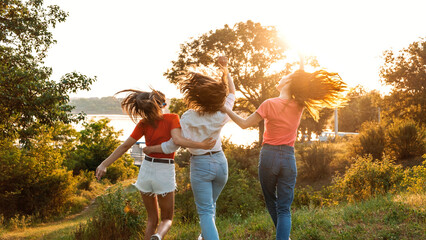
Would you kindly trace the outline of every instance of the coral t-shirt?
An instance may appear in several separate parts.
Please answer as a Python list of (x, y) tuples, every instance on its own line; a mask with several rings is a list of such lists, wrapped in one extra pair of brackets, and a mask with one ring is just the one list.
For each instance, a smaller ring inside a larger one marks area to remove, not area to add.
[[(157, 127), (155, 128), (148, 124), (141, 121), (138, 123), (130, 136), (137, 140), (144, 136), (145, 136), (145, 144), (148, 146), (158, 145), (169, 140), (171, 137), (171, 130), (175, 128), (180, 128), (179, 116), (175, 114), (163, 114), (163, 119), (157, 121)], [(174, 159), (174, 152), (169, 154), (158, 153), (154, 153), (150, 154), (151, 157), (160, 158), (165, 158)]]
[(285, 145), (294, 146), (295, 141), (297, 136), (297, 129), (300, 123), (301, 116), (303, 111), (303, 107), (299, 105), (296, 101), (289, 99), (276, 98), (272, 98), (263, 102), (256, 111), (264, 120), (265, 131), (263, 137), (263, 144), (278, 145)]

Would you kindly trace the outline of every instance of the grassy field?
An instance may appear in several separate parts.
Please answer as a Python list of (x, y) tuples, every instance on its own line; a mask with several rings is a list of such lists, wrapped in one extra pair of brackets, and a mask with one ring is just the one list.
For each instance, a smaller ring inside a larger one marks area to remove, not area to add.
[[(349, 240), (358, 239), (380, 239), (384, 240), (399, 239), (426, 239), (426, 194), (400, 194), (379, 197), (362, 202), (356, 203), (341, 204), (333, 207), (315, 208), (303, 208), (293, 210), (293, 223), (291, 236), (292, 240), (300, 240), (345, 239)], [(222, 240), (233, 239), (252, 239), (273, 240), (275, 234), (272, 222), (266, 211), (254, 214), (244, 219), (238, 216), (225, 219), (219, 217), (216, 222)], [(93, 205), (81, 213), (67, 218), (60, 221), (8, 232), (3, 232), (1, 239), (73, 239), (73, 232), (78, 225), (85, 222), (91, 215), (95, 206)], [(186, 224), (175, 222), (166, 239), (186, 240), (191, 239), (196, 239), (201, 230), (196, 222)]]

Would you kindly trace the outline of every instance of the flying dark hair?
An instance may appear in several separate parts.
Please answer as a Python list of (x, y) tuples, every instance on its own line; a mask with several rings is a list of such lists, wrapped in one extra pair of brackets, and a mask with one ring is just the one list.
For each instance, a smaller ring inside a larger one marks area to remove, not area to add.
[(290, 80), (290, 93), (295, 101), (306, 108), (314, 119), (317, 121), (319, 117), (319, 109), (326, 107), (332, 108), (347, 100), (340, 94), (346, 89), (346, 85), (337, 73), (328, 72), (324, 70), (319, 70), (312, 73), (309, 73), (302, 70), (298, 70), (289, 76)]
[(161, 107), (164, 102), (165, 104), (165, 96), (162, 92), (154, 90), (151, 92), (139, 91), (141, 90), (126, 89), (128, 90), (123, 90), (116, 93), (117, 94), (127, 92), (125, 93), (130, 93), (121, 101), (121, 108), (131, 117), (132, 121), (136, 123), (138, 118), (142, 118), (142, 122), (143, 121), (154, 127), (157, 126), (156, 122), (162, 118), (162, 114)]
[(193, 109), (203, 114), (206, 113), (213, 113), (219, 111), (222, 106), (224, 105), (227, 93), (227, 86), (224, 80), (216, 80), (212, 78), (199, 73), (189, 72), (180, 82), (180, 90), (183, 95), (184, 100), (188, 107)]

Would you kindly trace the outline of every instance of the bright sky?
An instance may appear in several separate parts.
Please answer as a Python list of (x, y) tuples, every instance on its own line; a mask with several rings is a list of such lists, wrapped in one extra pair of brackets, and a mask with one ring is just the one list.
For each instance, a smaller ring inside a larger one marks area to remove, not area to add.
[(119, 1), (105, 0), (45, 0), (45, 5), (57, 4), (70, 15), (65, 23), (60, 24), (53, 30), (54, 38), (59, 42), (51, 48), (45, 63), (53, 69), (53, 79), (58, 79), (67, 72), (77, 71), (90, 76), (98, 76), (98, 81), (92, 85), (90, 92), (82, 91), (70, 97), (97, 97), (110, 96), (120, 90), (129, 88), (146, 89), (151, 86), (164, 92), (168, 98), (180, 96), (175, 85), (170, 84), (162, 74), (171, 66), (171, 61), (176, 60), (181, 44), (209, 31), (249, 20), (260, 23), (265, 26), (276, 26), (283, 36), (295, 49), (299, 49), (308, 54), (316, 55), (321, 66), (338, 73), (351, 87), (360, 84), (369, 89), (380, 89), (379, 68), (384, 62), (381, 58), (383, 51), (390, 49), (399, 50), (422, 37), (426, 37), (426, 1), (420, 0), (392, 1), (370, 0), (346, 1), (302, 0), (282, 1), (262, 0), (216, 0), (212, 1), (178, 0), (165, 1), (161, 0), (123, 0)]

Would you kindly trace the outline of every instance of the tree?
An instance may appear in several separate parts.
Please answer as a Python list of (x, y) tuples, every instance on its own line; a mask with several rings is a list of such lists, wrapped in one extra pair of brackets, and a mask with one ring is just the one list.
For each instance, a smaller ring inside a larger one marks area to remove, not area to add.
[[(286, 49), (284, 42), (280, 39), (276, 30), (274, 27), (266, 27), (251, 21), (236, 23), (232, 28), (227, 25), (220, 29), (206, 33), (191, 41), (181, 45), (180, 52), (176, 61), (172, 61), (173, 66), (164, 73), (164, 74), (171, 83), (177, 84), (181, 75), (186, 71), (192, 67), (211, 67), (215, 63), (216, 57), (220, 54), (225, 54), (229, 59), (229, 67), (237, 89), (244, 97), (237, 100), (235, 109), (244, 113), (252, 114), (259, 106), (262, 102), (269, 98), (278, 96), (279, 94), (275, 87), (280, 78), (285, 74), (289, 74), (295, 63), (287, 63), (283, 61), (287, 58), (284, 53)], [(259, 123), (259, 137), (260, 143), (263, 135), (263, 121)], [(274, 64), (282, 64), (280, 71), (272, 71), (270, 67)], [(309, 60), (311, 64), (317, 64), (316, 59), (310, 58)]]
[[(315, 121), (308, 111), (304, 111), (302, 115), (301, 121), (298, 129), (304, 136), (305, 132), (308, 137), (308, 141), (312, 140), (311, 139), (311, 134), (314, 133), (318, 135), (320, 135), (323, 130), (326, 126), (332, 116), (335, 110), (327, 108), (324, 108), (319, 111), (319, 117), (318, 121)], [(306, 138), (302, 137), (302, 141), (306, 140), (304, 139)]]
[(350, 90), (347, 96), (349, 100), (347, 104), (343, 108), (339, 109), (338, 113), (338, 117), (339, 131), (350, 132), (357, 132), (360, 130), (362, 123), (369, 121), (378, 121), (378, 106), (380, 106), (382, 100), (379, 92), (375, 91), (368, 92), (361, 86), (357, 86)]
[(391, 95), (385, 98), (387, 108), (385, 113), (391, 118), (395, 118), (412, 119), (423, 125), (426, 123), (426, 96), (425, 92), (426, 84), (426, 43), (425, 38), (421, 38), (419, 41), (411, 43), (408, 47), (399, 51), (399, 53), (395, 53), (391, 50), (385, 51), (384, 56), (385, 63), (380, 70), (380, 76), (382, 82), (393, 87)]
[(78, 121), (82, 116), (73, 116), (70, 112), (73, 107), (67, 104), (69, 100), (68, 93), (74, 93), (80, 90), (88, 90), (90, 84), (96, 80), (76, 72), (65, 74), (59, 81), (49, 80), (53, 69), (43, 66), (48, 48), (56, 42), (49, 30), (55, 27), (57, 23), (64, 22), (68, 14), (55, 5), (44, 7), (43, 0), (22, 1), (18, 0), (8, 0), (0, 2), (0, 127), (5, 130), (0, 133), (2, 137), (18, 138), (23, 142), (28, 143), (28, 139), (37, 135), (41, 125), (53, 125), (57, 122), (69, 123), (73, 121)]
[(186, 105), (182, 99), (175, 98), (171, 98), (170, 101), (169, 111), (172, 113), (178, 114), (181, 117), (184, 112), (188, 110), (187, 106)]

